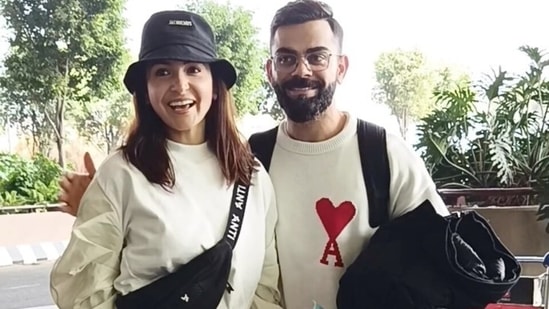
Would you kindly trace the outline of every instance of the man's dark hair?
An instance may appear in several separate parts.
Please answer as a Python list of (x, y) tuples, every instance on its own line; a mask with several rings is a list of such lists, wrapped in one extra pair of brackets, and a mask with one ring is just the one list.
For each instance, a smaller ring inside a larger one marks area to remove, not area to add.
[(300, 24), (307, 22), (319, 20), (326, 20), (329, 24), (336, 40), (340, 53), (342, 49), (343, 35), (343, 30), (340, 24), (333, 16), (332, 8), (327, 4), (323, 2), (315, 0), (295, 0), (288, 3), (277, 11), (271, 23), (270, 34), (270, 45), (272, 46), (275, 33), (279, 27)]

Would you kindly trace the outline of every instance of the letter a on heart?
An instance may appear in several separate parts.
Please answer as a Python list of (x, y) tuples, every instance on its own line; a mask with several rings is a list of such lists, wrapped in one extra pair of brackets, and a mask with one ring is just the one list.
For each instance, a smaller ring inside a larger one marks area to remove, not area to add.
[(337, 207), (327, 198), (322, 198), (316, 202), (316, 211), (328, 235), (328, 241), (325, 247), (323, 255), (320, 261), (323, 264), (328, 265), (328, 256), (332, 255), (336, 258), (335, 266), (340, 267), (344, 266), (339, 246), (336, 240), (345, 227), (346, 227), (356, 214), (356, 208), (351, 202), (347, 201), (343, 202)]

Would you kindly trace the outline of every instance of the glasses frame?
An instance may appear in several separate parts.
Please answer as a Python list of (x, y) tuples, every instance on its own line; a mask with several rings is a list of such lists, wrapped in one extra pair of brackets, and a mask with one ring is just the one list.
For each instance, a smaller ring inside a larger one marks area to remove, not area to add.
[[(332, 56), (340, 57), (341, 55), (329, 52), (325, 54), (327, 58), (326, 64), (322, 67), (318, 67), (315, 65), (311, 65), (307, 59), (307, 57), (313, 54), (317, 54), (321, 52), (312, 52), (309, 53), (298, 55), (290, 53), (281, 53), (277, 55), (271, 56), (270, 58), (273, 63), (273, 68), (274, 66), (275, 71), (283, 73), (289, 73), (295, 71), (300, 62), (303, 62), (309, 71), (314, 72), (318, 72), (326, 70), (329, 67)], [(280, 55), (296, 56), (296, 60), (295, 64), (291, 67), (280, 67), (277, 63), (276, 58)]]

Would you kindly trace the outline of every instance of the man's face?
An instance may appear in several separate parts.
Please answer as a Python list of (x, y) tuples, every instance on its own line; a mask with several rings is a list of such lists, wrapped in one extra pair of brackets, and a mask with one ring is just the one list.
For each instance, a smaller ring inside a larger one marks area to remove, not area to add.
[(290, 121), (301, 123), (317, 119), (331, 104), (337, 83), (342, 81), (346, 71), (348, 63), (346, 56), (340, 55), (337, 41), (327, 21), (323, 20), (318, 20), (295, 25), (285, 26), (278, 28), (274, 36), (271, 48), (272, 53), (266, 68), (268, 77), (277, 97), (278, 101)]

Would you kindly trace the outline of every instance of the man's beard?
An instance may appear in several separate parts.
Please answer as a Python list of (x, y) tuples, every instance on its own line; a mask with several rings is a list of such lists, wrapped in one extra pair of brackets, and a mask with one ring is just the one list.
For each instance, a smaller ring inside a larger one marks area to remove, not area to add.
[[(277, 97), (278, 102), (288, 118), (290, 120), (297, 123), (302, 123), (317, 119), (321, 115), (325, 112), (328, 107), (332, 104), (333, 97), (335, 92), (336, 84), (335, 82), (326, 86), (323, 82), (300, 78), (293, 78), (281, 84), (275, 84), (272, 86)], [(286, 91), (295, 88), (307, 88), (309, 87), (315, 89), (319, 92), (315, 96), (311, 97), (300, 96), (296, 98), (293, 98), (288, 95)]]

